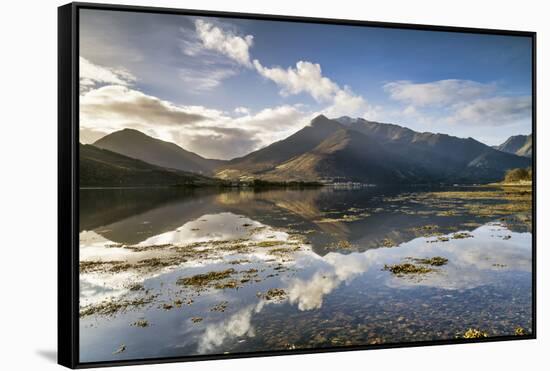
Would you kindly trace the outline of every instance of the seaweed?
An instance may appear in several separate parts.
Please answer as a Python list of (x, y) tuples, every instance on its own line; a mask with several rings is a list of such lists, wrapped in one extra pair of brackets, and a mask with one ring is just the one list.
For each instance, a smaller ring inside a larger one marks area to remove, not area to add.
[(488, 337), (488, 333), (484, 331), (478, 329), (472, 328), (470, 328), (461, 336), (465, 339), (473, 339), (486, 338)]
[(527, 335), (527, 334), (524, 328), (521, 327), (517, 327), (514, 332), (515, 335), (518, 336), (523, 336)]
[(264, 299), (269, 301), (273, 300), (274, 301), (281, 301), (285, 299), (287, 295), (286, 291), (284, 289), (278, 288), (274, 288), (267, 290), (267, 291), (263, 296)]
[(179, 285), (192, 286), (198, 286), (196, 287), (207, 286), (213, 282), (225, 279), (229, 277), (236, 272), (234, 268), (230, 268), (222, 271), (212, 271), (207, 273), (194, 275), (194, 276), (182, 278), (178, 279), (176, 283)]
[(122, 312), (127, 310), (141, 307), (152, 302), (157, 295), (149, 295), (151, 296), (137, 298), (129, 300), (122, 300), (116, 301), (110, 300), (106, 300), (97, 304), (92, 304), (81, 308), (80, 313), (80, 317), (85, 317), (91, 315), (98, 315), (111, 316), (119, 312)]
[(447, 264), (448, 263), (448, 259), (443, 257), (437, 256), (430, 258), (408, 258), (411, 260), (419, 264), (434, 266), (442, 266)]
[(384, 265), (383, 270), (390, 271), (393, 275), (414, 274), (424, 274), (429, 273), (434, 271), (433, 269), (421, 265), (417, 265), (410, 263), (400, 263), (402, 264)]
[(148, 321), (144, 319), (140, 319), (131, 324), (131, 326), (145, 328), (145, 327), (149, 327), (150, 325)]
[(229, 303), (227, 301), (223, 301), (210, 308), (210, 311), (215, 312), (225, 312)]

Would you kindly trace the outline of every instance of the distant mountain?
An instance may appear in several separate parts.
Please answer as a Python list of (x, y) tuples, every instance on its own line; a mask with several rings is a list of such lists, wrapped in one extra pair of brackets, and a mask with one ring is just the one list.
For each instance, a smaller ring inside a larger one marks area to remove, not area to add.
[(501, 179), (507, 169), (517, 167), (525, 167), (530, 165), (530, 160), (522, 158), (496, 150), (472, 138), (460, 138), (444, 134), (426, 132), (422, 133), (397, 125), (375, 122), (362, 119), (351, 119), (347, 116), (336, 120), (351, 129), (362, 133), (375, 139), (386, 146), (390, 151), (406, 158), (411, 162), (423, 165), (432, 174), (431, 178), (444, 182), (479, 182), (492, 181)]
[(471, 138), (463, 139), (443, 134), (421, 133), (397, 125), (380, 123), (346, 117), (331, 120), (322, 115), (317, 117), (306, 127), (285, 139), (242, 157), (230, 161), (217, 171), (217, 177), (232, 179), (241, 178), (257, 178), (269, 180), (336, 180), (383, 184), (388, 183), (414, 183), (451, 182), (474, 183), (501, 180), (507, 168), (526, 167), (531, 163), (528, 159), (496, 150)]
[(165, 168), (169, 168), (192, 172), (200, 174), (212, 174), (213, 169), (224, 163), (224, 161), (204, 158), (192, 152), (185, 150), (174, 143), (168, 142), (153, 138), (137, 130), (131, 129), (124, 129), (105, 136), (94, 143), (96, 147), (109, 150), (126, 156), (144, 161), (150, 164), (157, 165)]
[(92, 145), (86, 145), (80, 144), (79, 149), (80, 153), (79, 166), (80, 187), (87, 187), (160, 186), (180, 186), (213, 185), (218, 184), (217, 180), (196, 174), (191, 173), (178, 170), (168, 169), (157, 166), (107, 150), (101, 149)]
[(512, 136), (499, 146), (495, 146), (494, 148), (501, 151), (514, 154), (521, 156), (528, 157), (532, 157), (532, 134), (528, 135), (520, 135)]

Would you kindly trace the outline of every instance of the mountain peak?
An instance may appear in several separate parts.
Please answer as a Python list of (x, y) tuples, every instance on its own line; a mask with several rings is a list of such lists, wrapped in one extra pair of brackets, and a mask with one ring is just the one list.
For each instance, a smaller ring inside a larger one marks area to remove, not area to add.
[(330, 121), (325, 115), (321, 114), (317, 116), (311, 121), (312, 126), (313, 125), (315, 125), (317, 123), (326, 121)]
[(344, 125), (350, 125), (359, 121), (359, 118), (353, 118), (349, 116), (342, 116), (334, 120)]
[(528, 157), (532, 157), (532, 134), (527, 135), (515, 135), (508, 138), (505, 142), (500, 145), (493, 147), (496, 149), (505, 152), (515, 154), (521, 156)]
[(94, 146), (114, 152), (132, 158), (141, 160), (150, 164), (168, 168), (204, 174), (210, 173), (222, 161), (206, 159), (192, 152), (187, 151), (174, 143), (161, 140), (150, 136), (138, 130), (126, 128), (107, 135), (94, 143)]

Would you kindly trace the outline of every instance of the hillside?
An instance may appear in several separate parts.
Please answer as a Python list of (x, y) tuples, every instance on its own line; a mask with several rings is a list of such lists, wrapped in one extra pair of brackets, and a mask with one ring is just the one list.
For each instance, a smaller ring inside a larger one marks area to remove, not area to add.
[(495, 146), (495, 149), (508, 153), (515, 154), (519, 156), (532, 157), (532, 134), (528, 135), (520, 135), (512, 136), (499, 146)]
[(321, 115), (312, 120), (311, 124), (287, 138), (240, 158), (232, 160), (217, 170), (216, 176), (226, 179), (247, 178), (257, 178), (269, 180), (291, 179), (296, 180), (331, 180), (381, 183), (455, 183), (476, 183), (500, 180), (507, 169), (530, 166), (530, 159), (496, 150), (472, 138), (459, 138), (444, 134), (420, 133), (401, 126), (345, 117), (335, 120), (331, 120)]
[(170, 186), (186, 186), (215, 185), (219, 183), (216, 180), (195, 174), (176, 170), (167, 169), (157, 166), (149, 164), (143, 161), (131, 158), (106, 150), (98, 148), (92, 145), (86, 145), (80, 144), (79, 149), (80, 162), (79, 171), (80, 187), (105, 187)]
[(160, 140), (149, 136), (137, 130), (131, 129), (124, 129), (105, 136), (94, 143), (94, 146), (147, 162), (147, 163), (163, 167), (192, 172), (206, 175), (211, 174), (213, 169), (224, 163), (219, 160), (206, 159), (192, 152), (188, 151), (173, 143)]

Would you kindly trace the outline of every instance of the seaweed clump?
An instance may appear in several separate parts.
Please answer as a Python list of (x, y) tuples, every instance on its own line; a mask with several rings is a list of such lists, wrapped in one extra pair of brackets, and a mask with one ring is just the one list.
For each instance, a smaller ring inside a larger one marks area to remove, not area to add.
[(148, 321), (144, 319), (140, 319), (131, 324), (131, 326), (139, 327), (144, 328), (149, 326), (150, 325)]
[(225, 312), (229, 303), (226, 301), (222, 301), (211, 308), (210, 311), (217, 312)]
[(202, 287), (209, 285), (213, 282), (223, 280), (229, 277), (236, 272), (234, 268), (230, 268), (222, 271), (213, 271), (202, 274), (198, 274), (190, 277), (186, 277), (178, 279), (176, 283), (179, 285)]
[(424, 274), (429, 273), (435, 271), (431, 268), (420, 265), (416, 265), (411, 263), (400, 263), (402, 264), (384, 265), (383, 271), (389, 271), (393, 274), (400, 276), (406, 274)]
[(80, 317), (85, 317), (91, 315), (98, 315), (111, 316), (119, 312), (123, 312), (132, 309), (138, 308), (151, 303), (155, 297), (155, 295), (144, 297), (128, 300), (114, 301), (110, 300), (106, 300), (97, 304), (89, 305), (80, 309)]
[(527, 334), (524, 328), (520, 327), (517, 327), (514, 332), (516, 336), (523, 336), (527, 335)]
[(487, 338), (488, 336), (487, 332), (473, 328), (469, 328), (463, 335), (462, 337), (465, 339), (472, 339)]
[(442, 266), (447, 264), (448, 263), (448, 259), (440, 256), (434, 256), (436, 257), (428, 258), (412, 258), (410, 259), (416, 262), (416, 263), (421, 264), (433, 266)]
[(273, 289), (269, 289), (264, 295), (264, 298), (267, 300), (281, 301), (285, 299), (287, 294), (285, 290), (284, 289), (276, 288), (271, 288)]
[(410, 262), (389, 265), (385, 264), (383, 270), (389, 271), (393, 274), (400, 276), (408, 274), (424, 274), (432, 272), (436, 270), (436, 269), (430, 267), (437, 267), (445, 265), (448, 263), (448, 259), (440, 256), (436, 256), (429, 258), (417, 258), (407, 257), (406, 260), (412, 261), (417, 264), (409, 263)]
[(458, 232), (452, 235), (452, 239), (461, 239), (471, 238), (475, 237), (471, 234), (467, 232)]

